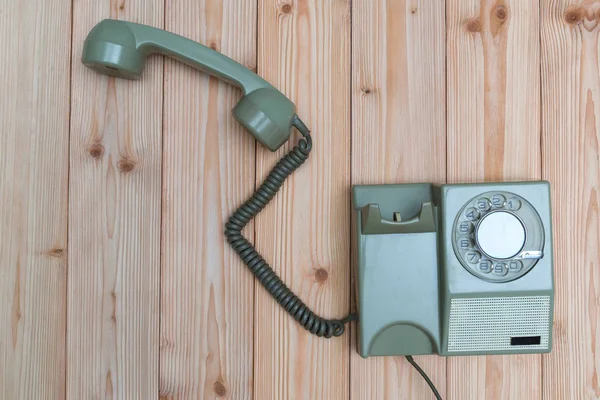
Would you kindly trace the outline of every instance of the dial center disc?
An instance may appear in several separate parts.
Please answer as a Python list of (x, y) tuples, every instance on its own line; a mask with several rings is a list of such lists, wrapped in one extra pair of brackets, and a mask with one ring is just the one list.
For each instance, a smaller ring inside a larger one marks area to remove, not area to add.
[(508, 259), (518, 254), (524, 246), (526, 238), (526, 232), (524, 227), (520, 220), (513, 214), (505, 211), (496, 211), (485, 215), (477, 226), (476, 235), (475, 235), (478, 246), (488, 256), (495, 259)]

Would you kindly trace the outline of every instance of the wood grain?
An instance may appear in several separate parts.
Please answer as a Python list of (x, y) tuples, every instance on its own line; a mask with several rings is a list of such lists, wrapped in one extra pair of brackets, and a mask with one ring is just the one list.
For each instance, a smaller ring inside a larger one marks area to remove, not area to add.
[(312, 337), (278, 307), (223, 240), (223, 224), (298, 137), (273, 154), (260, 146), (232, 119), (231, 110), (241, 95), (239, 90), (174, 61), (151, 57), (139, 82), (104, 77), (79, 63), (84, 38), (96, 23), (107, 16), (163, 27), (208, 45), (255, 70), (290, 97), (314, 134), (314, 149), (307, 162), (291, 178), (246, 233), (291, 288), (313, 309), (325, 317), (344, 317), (350, 305), (350, 184), (539, 179), (551, 181), (554, 230), (556, 296), (552, 353), (542, 356), (416, 357), (446, 399), (600, 399), (600, 214), (598, 210), (600, 182), (600, 0), (226, 0), (124, 0), (32, 1), (14, 0), (0, 3), (0, 124), (0, 399), (172, 398), (292, 399), (431, 399), (430, 389), (403, 357), (362, 359), (356, 352), (356, 326), (344, 337), (329, 340)]
[(543, 156), (543, 177), (551, 182), (554, 230), (556, 296), (552, 353), (543, 356), (543, 399), (600, 399), (600, 252), (600, 215), (598, 209), (600, 182), (599, 142), (600, 134), (600, 63), (598, 56), (600, 25), (600, 2), (544, 1), (541, 7)]
[(111, 78), (87, 69), (79, 62), (85, 37), (95, 24), (108, 16), (163, 27), (163, 2), (134, 0), (125, 2), (87, 0), (74, 2), (71, 135), (70, 147), (68, 311), (67, 338), (68, 375), (67, 382), (68, 397), (73, 399), (92, 398), (153, 398), (158, 392), (160, 230), (161, 188), (162, 60), (157, 57), (147, 61), (142, 80), (134, 81)]
[(0, 89), (3, 95), (0, 99), (0, 399), (63, 399), (65, 394), (65, 357), (67, 226), (67, 194), (68, 174), (70, 26), (71, 10), (69, 1), (55, 4), (43, 1), (11, 1), (0, 4)]
[[(425, 1), (359, 0), (353, 3), (352, 115), (352, 184), (431, 182), (443, 183), (446, 178), (445, 79), (445, 26), (443, 1)], [(352, 330), (350, 392), (352, 399), (424, 399), (432, 397), (431, 391), (422, 378), (403, 357), (382, 357), (362, 359), (356, 351), (357, 330)], [(415, 359), (429, 375), (444, 398), (446, 390), (446, 359), (435, 356), (420, 356)]]
[[(163, 260), (162, 264), (160, 394), (165, 397), (206, 399), (220, 397), (249, 400), (252, 396), (253, 341), (253, 277), (224, 240), (223, 226), (230, 215), (254, 190), (255, 150), (253, 137), (233, 119), (231, 110), (241, 97), (241, 91), (223, 82), (169, 59), (165, 67), (165, 109), (163, 175)], [(166, 29), (207, 45), (252, 69), (256, 66), (256, 1), (187, 0), (166, 2)]]
[[(313, 150), (307, 162), (292, 175), (274, 199), (256, 219), (256, 243), (258, 249), (290, 288), (315, 312), (327, 318), (342, 318), (348, 313), (349, 255), (350, 116), (350, 1), (294, 1), (260, 0), (259, 4), (258, 33), (258, 73), (289, 97), (296, 105), (300, 116), (313, 131)], [(306, 331), (272, 299), (261, 285), (256, 283), (255, 361), (254, 398), (259, 399), (342, 399), (348, 397), (349, 336), (329, 339), (319, 338)], [(299, 134), (294, 134), (290, 141), (274, 154), (259, 146), (257, 156), (257, 183), (261, 182), (279, 158), (297, 142)]]
[[(539, 179), (541, 174), (540, 123), (540, 60), (539, 37), (539, 8), (538, 1), (448, 0), (446, 5), (447, 21), (447, 64), (448, 182), (501, 181)], [(541, 357), (537, 355), (512, 355), (514, 356), (454, 357), (448, 359), (448, 399), (484, 398), (489, 399), (507, 399), (512, 398), (541, 399)]]

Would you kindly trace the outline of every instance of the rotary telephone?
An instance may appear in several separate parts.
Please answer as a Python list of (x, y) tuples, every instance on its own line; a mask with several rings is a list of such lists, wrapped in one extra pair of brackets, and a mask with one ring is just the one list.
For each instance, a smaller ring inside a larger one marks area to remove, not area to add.
[(544, 181), (435, 185), (431, 184), (379, 185), (354, 186), (353, 201), (355, 212), (359, 302), (359, 351), (363, 357), (383, 355), (438, 354), (443, 356), (528, 353), (542, 353), (551, 351), (554, 290), (550, 198), (549, 184)]
[(241, 232), (245, 225), (264, 208), (282, 186), (286, 178), (306, 161), (312, 148), (310, 131), (297, 115), (295, 105), (272, 85), (235, 61), (201, 44), (169, 32), (142, 24), (106, 19), (95, 25), (85, 40), (82, 57), (83, 64), (101, 73), (121, 78), (135, 79), (141, 76), (147, 56), (154, 53), (163, 54), (240, 87), (244, 94), (233, 110), (233, 117), (269, 150), (275, 151), (290, 138), (293, 126), (303, 137), (273, 168), (264, 182), (249, 199), (234, 212), (225, 225), (227, 241), (269, 293), (300, 325), (313, 334), (326, 338), (343, 335), (346, 322), (358, 319), (358, 345), (360, 356), (404, 355), (426, 380), (437, 398), (441, 398), (425, 373), (415, 362), (411, 355), (436, 353), (443, 355), (530, 353), (550, 351), (554, 293), (549, 188), (547, 182), (528, 182), (440, 185), (427, 184), (381, 185), (353, 186), (354, 228), (358, 274), (358, 315), (351, 314), (342, 319), (326, 319), (315, 314), (289, 289)]

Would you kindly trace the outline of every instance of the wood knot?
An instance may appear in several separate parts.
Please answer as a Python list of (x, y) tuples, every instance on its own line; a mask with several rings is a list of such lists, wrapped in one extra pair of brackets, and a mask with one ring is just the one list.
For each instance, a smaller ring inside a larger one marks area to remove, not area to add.
[(316, 270), (314, 275), (317, 282), (321, 283), (325, 282), (328, 278), (328, 273), (325, 269), (321, 268), (320, 268)]
[(136, 164), (131, 161), (126, 159), (122, 159), (124, 160), (120, 160), (117, 164), (117, 167), (120, 171), (125, 172), (129, 172), (133, 170)]
[(209, 44), (209, 48), (213, 49), (211, 50), (219, 51), (219, 47), (217, 43), (216, 42), (212, 42)]
[(479, 18), (473, 18), (469, 20), (468, 20), (465, 25), (467, 31), (473, 33), (479, 32), (482, 30), (482, 26), (481, 22)]
[(216, 395), (220, 397), (224, 397), (226, 396), (228, 392), (226, 388), (222, 382), (217, 380), (218, 381), (215, 381), (213, 385), (213, 389)]
[(89, 147), (88, 152), (92, 158), (97, 159), (101, 158), (103, 156), (105, 148), (100, 144), (98, 143), (94, 143)]
[(281, 12), (285, 14), (287, 14), (291, 13), (292, 9), (292, 5), (287, 3), (281, 6)]
[(416, 14), (418, 10), (418, 9), (417, 7), (413, 7), (411, 10), (411, 14)]
[(174, 342), (171, 340), (165, 337), (164, 337), (160, 339), (159, 343), (159, 347), (161, 350), (172, 349), (174, 346)]
[(506, 6), (504, 5), (497, 5), (494, 9), (493, 14), (497, 20), (501, 22), (505, 22), (507, 20), (508, 16), (508, 11)]
[(50, 257), (59, 258), (63, 257), (65, 253), (65, 250), (61, 248), (56, 248), (49, 251), (48, 254)]
[(371, 89), (367, 87), (363, 87), (362, 89), (361, 87), (361, 92), (366, 95), (370, 94), (371, 93)]
[(124, 10), (125, 8), (125, 2), (122, 2), (119, 7), (120, 10)]
[(565, 14), (564, 17), (566, 23), (573, 26), (579, 24), (583, 20), (584, 14), (583, 10), (579, 8), (575, 7), (568, 9)]

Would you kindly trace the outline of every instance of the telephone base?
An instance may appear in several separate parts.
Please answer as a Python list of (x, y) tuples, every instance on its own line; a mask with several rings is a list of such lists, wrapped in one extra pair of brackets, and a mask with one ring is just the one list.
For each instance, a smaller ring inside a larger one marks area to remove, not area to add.
[(363, 185), (353, 187), (355, 258), (357, 277), (359, 323), (358, 348), (362, 357), (396, 355), (438, 354), (444, 356), (531, 353), (542, 353), (551, 351), (554, 288), (550, 198), (548, 182), (521, 182), (435, 185), (431, 184)]

